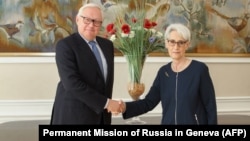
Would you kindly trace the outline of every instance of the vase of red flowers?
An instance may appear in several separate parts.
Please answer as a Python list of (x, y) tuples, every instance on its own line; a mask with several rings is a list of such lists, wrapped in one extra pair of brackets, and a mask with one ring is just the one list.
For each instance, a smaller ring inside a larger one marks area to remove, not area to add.
[(120, 11), (131, 11), (129, 12), (119, 13), (114, 11), (117, 15), (116, 20), (106, 26), (107, 35), (109, 39), (113, 41), (115, 48), (117, 49), (124, 55), (127, 62), (129, 75), (128, 89), (128, 93), (129, 93), (133, 100), (138, 100), (140, 96), (144, 93), (145, 85), (141, 81), (143, 67), (146, 59), (149, 53), (160, 50), (165, 49), (164, 42), (164, 38), (162, 33), (154, 29), (157, 24), (154, 20), (146, 18), (145, 12), (146, 14), (145, 7), (146, 0), (140, 0), (138, 1), (134, 0), (132, 4), (129, 4), (132, 5), (131, 9), (123, 10)]

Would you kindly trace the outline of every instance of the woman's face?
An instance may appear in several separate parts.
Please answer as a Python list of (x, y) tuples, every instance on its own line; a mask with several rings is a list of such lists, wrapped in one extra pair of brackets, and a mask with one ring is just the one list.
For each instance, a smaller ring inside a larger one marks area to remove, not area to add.
[(177, 31), (172, 31), (170, 34), (169, 38), (165, 40), (165, 46), (168, 51), (169, 54), (171, 58), (175, 60), (179, 60), (185, 57), (185, 53), (189, 46), (189, 42), (182, 37)]

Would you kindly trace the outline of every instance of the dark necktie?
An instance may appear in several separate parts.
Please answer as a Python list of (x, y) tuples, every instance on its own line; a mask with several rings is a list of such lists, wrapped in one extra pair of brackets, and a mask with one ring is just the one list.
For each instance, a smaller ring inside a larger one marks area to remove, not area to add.
[(90, 41), (89, 44), (91, 45), (92, 49), (93, 52), (98, 62), (100, 68), (102, 72), (103, 75), (104, 73), (103, 69), (102, 60), (100, 54), (97, 47), (96, 46), (96, 42), (94, 41)]

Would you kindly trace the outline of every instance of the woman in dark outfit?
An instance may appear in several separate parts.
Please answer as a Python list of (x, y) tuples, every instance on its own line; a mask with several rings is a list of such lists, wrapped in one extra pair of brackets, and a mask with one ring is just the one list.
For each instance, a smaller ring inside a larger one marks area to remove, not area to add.
[(214, 87), (209, 72), (209, 70), (206, 64), (199, 61), (190, 59), (185, 56), (185, 53), (188, 48), (190, 44), (190, 40), (191, 36), (190, 30), (185, 26), (179, 23), (168, 26), (165, 32), (165, 44), (172, 61), (161, 67), (158, 72), (153, 84), (144, 99), (136, 101), (123, 103), (123, 118), (126, 119), (146, 113), (154, 108), (161, 102), (162, 110), (163, 108), (161, 124), (176, 125), (188, 125), (186, 124), (196, 125), (217, 124), (217, 112), (216, 99)]

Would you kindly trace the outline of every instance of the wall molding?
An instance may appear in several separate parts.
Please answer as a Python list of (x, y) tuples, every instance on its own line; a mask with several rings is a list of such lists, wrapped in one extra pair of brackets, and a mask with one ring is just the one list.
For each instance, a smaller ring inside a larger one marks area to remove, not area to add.
[[(9, 57), (0, 57), (0, 64), (13, 63), (55, 63), (55, 57), (53, 56), (39, 56), (15, 57), (11, 57), (7, 56)], [(193, 59), (199, 60), (206, 63), (250, 63), (250, 57), (189, 57)], [(163, 63), (171, 61), (171, 58), (169, 57), (148, 57), (146, 60), (147, 63)], [(116, 56), (115, 58), (115, 62), (118, 63), (125, 63), (126, 61), (124, 57), (122, 56)]]
[[(51, 112), (52, 110), (53, 100), (0, 100), (0, 123), (12, 121), (29, 120), (49, 120), (50, 118)], [(250, 97), (218, 97), (217, 100), (217, 104), (218, 114), (221, 115), (250, 115)], [(161, 114), (161, 108), (159, 104), (155, 109), (146, 114), (142, 115), (143, 116), (156, 116)], [(131, 99), (129, 99), (124, 99), (124, 101), (127, 101)], [(121, 115), (120, 115), (116, 117), (121, 117)]]

